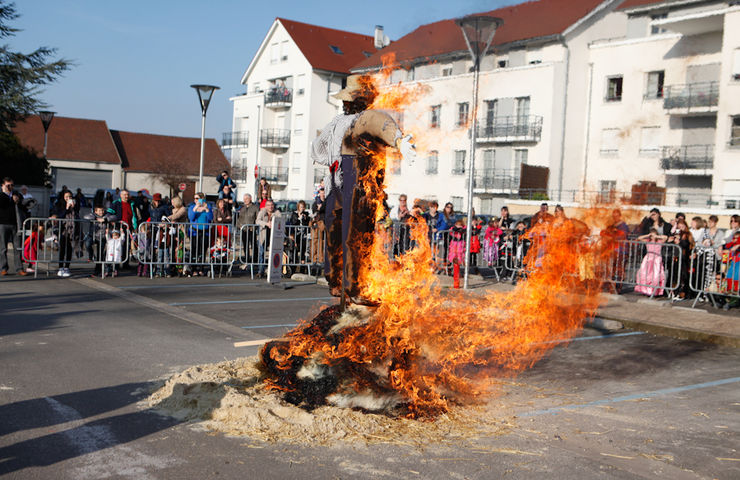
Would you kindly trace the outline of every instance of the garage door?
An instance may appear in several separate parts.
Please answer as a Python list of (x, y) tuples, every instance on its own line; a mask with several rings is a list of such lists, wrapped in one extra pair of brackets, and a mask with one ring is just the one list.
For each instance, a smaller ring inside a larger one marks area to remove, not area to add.
[(55, 190), (59, 191), (64, 184), (73, 192), (80, 187), (85, 195), (93, 195), (99, 188), (110, 188), (112, 180), (112, 171), (106, 170), (92, 170), (61, 168), (54, 168)]

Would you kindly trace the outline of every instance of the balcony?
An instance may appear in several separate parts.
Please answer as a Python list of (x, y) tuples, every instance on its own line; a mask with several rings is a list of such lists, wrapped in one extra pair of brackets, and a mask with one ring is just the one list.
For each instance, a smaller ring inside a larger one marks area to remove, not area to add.
[(223, 133), (221, 147), (225, 149), (241, 147), (248, 147), (248, 131), (235, 131), (233, 132), (227, 132)]
[(705, 82), (699, 83), (666, 86), (664, 92), (664, 109), (670, 113), (677, 115), (700, 114), (711, 114), (717, 111), (719, 92), (719, 87), (718, 82)]
[(288, 108), (291, 106), (293, 93), (292, 89), (281, 87), (276, 87), (268, 90), (264, 95), (264, 101), (265, 107), (272, 108)]
[(479, 193), (500, 193), (516, 191), (519, 189), (519, 178), (516, 174), (516, 170), (494, 169), (484, 169), (475, 174), (473, 182), (474, 190)]
[(493, 125), (480, 126), (477, 131), (477, 143), (494, 143), (537, 142), (541, 139), (543, 116), (528, 116), (524, 117), (510, 116), (505, 117), (495, 117)]
[(262, 129), (260, 132), (260, 146), (264, 148), (277, 149), (286, 149), (290, 147), (290, 130), (286, 129)]
[(270, 184), (281, 185), (287, 185), (288, 181), (288, 168), (276, 167), (259, 167), (259, 178), (265, 178)]
[[(671, 174), (679, 173), (684, 174), (688, 174), (705, 175), (707, 170), (713, 169), (714, 151), (714, 145), (688, 145), (686, 146), (663, 146), (661, 153), (661, 168)], [(680, 171), (675, 173), (669, 171)]]

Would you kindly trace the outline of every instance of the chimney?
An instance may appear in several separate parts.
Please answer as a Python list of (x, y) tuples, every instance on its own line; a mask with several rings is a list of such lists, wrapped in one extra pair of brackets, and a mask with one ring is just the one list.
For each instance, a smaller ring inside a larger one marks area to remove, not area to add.
[(374, 45), (377, 50), (381, 49), (388, 45), (390, 42), (389, 38), (384, 34), (384, 28), (380, 25), (376, 25), (374, 35)]

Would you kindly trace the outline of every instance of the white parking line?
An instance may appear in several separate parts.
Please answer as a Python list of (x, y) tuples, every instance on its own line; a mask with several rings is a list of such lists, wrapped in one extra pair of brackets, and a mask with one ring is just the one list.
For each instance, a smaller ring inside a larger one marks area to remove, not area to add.
[(307, 297), (305, 298), (286, 298), (264, 299), (240, 300), (209, 301), (195, 302), (180, 302), (170, 303), (167, 305), (173, 306), (196, 305), (228, 304), (264, 303), (298, 301), (324, 301), (333, 300), (335, 297)]

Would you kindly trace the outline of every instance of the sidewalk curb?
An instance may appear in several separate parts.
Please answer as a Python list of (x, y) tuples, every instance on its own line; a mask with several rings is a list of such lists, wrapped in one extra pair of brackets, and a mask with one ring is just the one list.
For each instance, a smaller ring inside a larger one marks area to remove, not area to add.
[(710, 333), (702, 331), (657, 324), (625, 319), (611, 315), (598, 313), (599, 317), (620, 322), (627, 328), (638, 330), (653, 334), (672, 337), (677, 339), (711, 343), (719, 345), (740, 348), (740, 337)]

